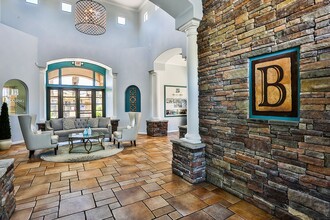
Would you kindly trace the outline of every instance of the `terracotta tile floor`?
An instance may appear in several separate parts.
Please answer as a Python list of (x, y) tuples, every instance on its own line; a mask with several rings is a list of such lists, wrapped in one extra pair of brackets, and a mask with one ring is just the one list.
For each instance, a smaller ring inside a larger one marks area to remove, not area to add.
[[(10, 150), (0, 152), (0, 159), (9, 158), (15, 158), (15, 195), (17, 207), (11, 220), (38, 219), (71, 219), (75, 220), (86, 219), (107, 219), (140, 220), (156, 219), (160, 220), (175, 219), (186, 219), (198, 220), (215, 219), (219, 220), (226, 219), (244, 219), (248, 220), (265, 219), (276, 219), (264, 211), (211, 184), (207, 183), (192, 185), (172, 173), (171, 168), (171, 161), (172, 157), (170, 140), (178, 137), (177, 132), (165, 137), (149, 137), (145, 135), (139, 135), (136, 147), (124, 144), (125, 148), (121, 153), (105, 159), (95, 161), (75, 163), (56, 163), (43, 161), (36, 158), (28, 160), (28, 152), (23, 144), (12, 146)], [(41, 152), (37, 151), (37, 155)]]

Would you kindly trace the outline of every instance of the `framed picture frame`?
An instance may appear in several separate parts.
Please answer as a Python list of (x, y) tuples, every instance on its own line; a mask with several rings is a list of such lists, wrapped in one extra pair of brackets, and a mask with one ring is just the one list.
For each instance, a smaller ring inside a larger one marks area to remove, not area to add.
[(187, 115), (187, 87), (183, 86), (165, 85), (164, 88), (164, 117), (182, 117)]
[(297, 121), (299, 120), (299, 93), (300, 89), (299, 78), (299, 49), (298, 47), (250, 58), (249, 67), (250, 71), (249, 78), (250, 107), (249, 112), (249, 118), (267, 120), (274, 120)]

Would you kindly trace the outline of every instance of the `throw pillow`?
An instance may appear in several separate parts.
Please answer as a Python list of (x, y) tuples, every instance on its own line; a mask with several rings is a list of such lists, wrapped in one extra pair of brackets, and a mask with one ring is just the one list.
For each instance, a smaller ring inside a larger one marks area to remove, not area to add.
[(63, 119), (51, 119), (50, 122), (51, 126), (54, 130), (55, 131), (59, 130), (63, 130)]
[(99, 119), (98, 126), (100, 128), (106, 128), (108, 124), (112, 123), (111, 122), (111, 119), (109, 118), (104, 118), (100, 117)]
[(75, 128), (84, 128), (88, 127), (88, 119), (86, 118), (76, 118), (74, 124), (75, 122)]
[(89, 126), (92, 128), (97, 128), (99, 125), (99, 119), (97, 118), (89, 118), (88, 121)]
[(74, 129), (76, 128), (75, 125), (75, 118), (63, 118), (63, 129), (66, 130)]

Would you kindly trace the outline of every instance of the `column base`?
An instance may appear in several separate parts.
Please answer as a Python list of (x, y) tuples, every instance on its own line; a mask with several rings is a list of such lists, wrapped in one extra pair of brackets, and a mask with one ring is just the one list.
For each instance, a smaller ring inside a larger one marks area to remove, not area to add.
[(181, 140), (171, 140), (173, 148), (172, 149), (173, 156), (172, 165), (172, 172), (177, 175), (181, 177), (187, 181), (194, 184), (204, 182), (206, 178), (206, 168), (205, 149), (206, 145), (202, 143), (197, 144), (193, 144), (185, 142)]
[(187, 132), (187, 125), (181, 125), (183, 126), (178, 126), (179, 128), (179, 138), (184, 138)]
[(191, 134), (187, 133), (184, 138), (181, 138), (181, 140), (192, 144), (200, 144), (201, 142), (201, 136), (200, 138), (199, 134)]
[(168, 124), (168, 120), (147, 120), (147, 135), (150, 136), (154, 137), (167, 136)]

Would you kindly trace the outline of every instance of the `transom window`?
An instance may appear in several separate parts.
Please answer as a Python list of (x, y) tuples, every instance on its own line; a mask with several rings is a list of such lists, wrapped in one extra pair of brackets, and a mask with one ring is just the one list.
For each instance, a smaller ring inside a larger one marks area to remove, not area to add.
[(103, 68), (94, 64), (78, 62), (62, 62), (49, 65), (46, 78), (47, 84), (47, 119), (55, 118), (82, 117), (101, 117), (105, 116), (105, 76), (106, 70)]

